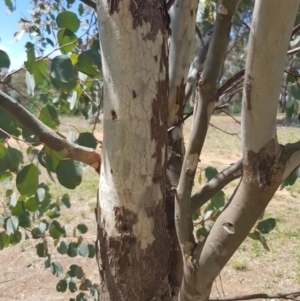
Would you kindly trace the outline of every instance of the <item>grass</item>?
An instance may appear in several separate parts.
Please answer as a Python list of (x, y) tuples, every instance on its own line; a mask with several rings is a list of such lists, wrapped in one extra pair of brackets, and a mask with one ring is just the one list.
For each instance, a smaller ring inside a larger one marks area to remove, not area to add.
[(243, 271), (247, 269), (247, 263), (245, 259), (243, 258), (237, 258), (235, 257), (231, 259), (231, 264), (234, 269), (241, 271)]

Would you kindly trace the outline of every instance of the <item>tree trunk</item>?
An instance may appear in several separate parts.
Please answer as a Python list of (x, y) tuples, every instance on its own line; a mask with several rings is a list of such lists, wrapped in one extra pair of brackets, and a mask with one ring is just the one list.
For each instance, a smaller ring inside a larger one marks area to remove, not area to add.
[(149, 1), (110, 1), (100, 0), (97, 7), (98, 13), (104, 84), (103, 158), (100, 176), (99, 199), (97, 214), (99, 251), (98, 256), (100, 275), (100, 300), (120, 301), (125, 300), (157, 300), (170, 296), (168, 281), (169, 270), (170, 242), (165, 211), (165, 188), (167, 137), (168, 83), (168, 19), (163, 0)]

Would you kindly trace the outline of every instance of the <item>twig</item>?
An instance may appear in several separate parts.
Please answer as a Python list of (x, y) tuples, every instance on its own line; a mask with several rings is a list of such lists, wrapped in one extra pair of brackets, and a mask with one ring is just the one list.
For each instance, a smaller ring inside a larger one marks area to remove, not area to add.
[(223, 94), (239, 79), (244, 76), (245, 72), (245, 69), (242, 69), (226, 81), (218, 90), (218, 94), (219, 96)]
[(239, 135), (238, 137), (239, 132), (235, 133), (231, 133), (221, 129), (222, 128), (220, 128), (216, 126), (211, 123), (210, 124), (211, 126), (216, 129), (224, 133), (229, 135), (236, 136), (240, 139)]
[(300, 51), (300, 47), (295, 47), (297, 48), (294, 48), (288, 51), (287, 54), (290, 55), (297, 53)]
[(293, 37), (300, 29), (300, 24), (299, 24), (295, 26), (292, 31), (291, 37)]
[(13, 279), (3, 280), (5, 281), (0, 281), (0, 284), (8, 282), (15, 280), (15, 278), (11, 278)]
[(240, 124), (242, 123), (233, 116), (227, 112), (223, 110), (220, 111), (222, 112), (229, 116), (239, 124)]
[(243, 295), (231, 297), (223, 298), (209, 299), (209, 301), (233, 301), (242, 300), (261, 299), (282, 299), (293, 300), (297, 300), (299, 301), (299, 299), (297, 299), (300, 295), (300, 291), (295, 291), (297, 292), (293, 292), (282, 294), (284, 293), (272, 294), (267, 294), (263, 293), (259, 294)]

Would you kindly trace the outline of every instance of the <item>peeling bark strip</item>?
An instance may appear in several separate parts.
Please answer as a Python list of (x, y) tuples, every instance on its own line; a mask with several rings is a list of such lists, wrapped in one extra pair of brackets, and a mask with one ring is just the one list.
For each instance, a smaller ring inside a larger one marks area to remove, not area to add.
[[(150, 28), (149, 32), (145, 35), (143, 37), (144, 40), (150, 40), (154, 42), (156, 38), (158, 31), (163, 28), (168, 30), (169, 24), (169, 16), (164, 5), (163, 1), (157, 0), (131, 0), (130, 2), (129, 9), (132, 15), (133, 22), (132, 20), (133, 29), (135, 29), (139, 26), (141, 26), (145, 23), (150, 23)], [(160, 17), (163, 16), (163, 18)]]
[(252, 79), (249, 74), (248, 77), (248, 78), (245, 82), (245, 91), (247, 103), (247, 110), (251, 110), (251, 97), (252, 83)]

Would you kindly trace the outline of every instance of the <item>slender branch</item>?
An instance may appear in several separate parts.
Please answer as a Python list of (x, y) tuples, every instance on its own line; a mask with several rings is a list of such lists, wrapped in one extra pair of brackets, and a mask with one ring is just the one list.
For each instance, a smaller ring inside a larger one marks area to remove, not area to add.
[(295, 26), (292, 31), (291, 37), (293, 37), (300, 29), (300, 24), (299, 24)]
[(241, 70), (235, 74), (224, 83), (218, 90), (218, 94), (219, 96), (225, 93), (225, 91), (229, 89), (237, 80), (243, 77), (245, 73), (245, 69), (243, 69)]
[(297, 48), (294, 48), (288, 51), (287, 54), (290, 55), (297, 53), (300, 51), (300, 47), (295, 47)]
[(218, 127), (211, 123), (210, 122), (210, 126), (211, 126), (215, 129), (220, 131), (228, 135), (236, 136), (240, 139), (238, 135), (239, 133), (240, 132), (232, 133), (228, 132)]
[(224, 188), (227, 184), (238, 178), (242, 176), (242, 159), (237, 161), (237, 162), (225, 169), (215, 176), (205, 185), (197, 192), (191, 197), (191, 214), (196, 210), (201, 207), (215, 195), (219, 191)]
[(16, 101), (5, 93), (0, 90), (0, 106), (14, 117), (23, 125), (38, 137), (41, 141), (54, 150), (60, 153), (66, 157), (72, 159), (85, 163), (91, 166), (99, 173), (100, 169), (101, 161), (101, 156), (96, 150), (71, 143), (68, 141), (62, 138), (43, 123), (39, 120)]
[(80, 1), (86, 5), (90, 7), (91, 7), (91, 8), (96, 10), (96, 2), (92, 0), (78, 0)]
[(295, 291), (297, 292), (293, 292), (282, 294), (284, 293), (270, 294), (263, 293), (257, 294), (247, 295), (243, 295), (232, 297), (218, 298), (214, 299), (214, 298), (208, 300), (211, 301), (233, 301), (242, 300), (261, 299), (283, 299), (294, 300), (298, 300), (300, 299), (296, 299), (300, 296), (300, 291)]

